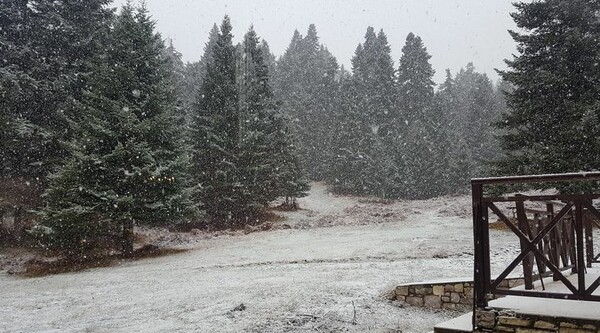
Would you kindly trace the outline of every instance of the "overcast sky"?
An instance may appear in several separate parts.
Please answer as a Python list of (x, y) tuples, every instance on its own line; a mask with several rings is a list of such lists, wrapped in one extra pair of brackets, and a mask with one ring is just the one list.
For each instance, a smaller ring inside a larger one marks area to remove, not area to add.
[[(449, 68), (454, 73), (469, 62), (473, 62), (477, 70), (488, 74), (493, 81), (498, 80), (493, 68), (505, 69), (503, 60), (515, 52), (515, 45), (506, 30), (516, 28), (509, 15), (513, 10), (510, 0), (267, 0), (146, 0), (150, 14), (157, 23), (157, 30), (165, 37), (171, 38), (177, 50), (183, 54), (183, 60), (193, 62), (200, 58), (213, 22), (219, 24), (225, 14), (229, 15), (233, 24), (234, 42), (240, 41), (252, 23), (259, 36), (267, 41), (276, 57), (282, 55), (289, 43), (296, 28), (304, 35), (309, 24), (315, 23), (322, 44), (326, 45), (341, 64), (350, 70), (350, 60), (358, 43), (363, 42), (367, 26), (373, 26), (376, 30), (383, 29), (392, 48), (392, 56), (397, 67), (406, 35), (410, 32), (420, 36), (432, 57), (431, 62), (436, 71), (435, 82), (443, 82), (445, 69)], [(117, 0), (114, 5), (122, 5), (126, 0)]]

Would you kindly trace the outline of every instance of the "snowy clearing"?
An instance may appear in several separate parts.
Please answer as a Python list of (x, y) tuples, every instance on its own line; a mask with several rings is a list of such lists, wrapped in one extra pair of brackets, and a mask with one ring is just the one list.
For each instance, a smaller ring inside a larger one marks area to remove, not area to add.
[[(303, 210), (283, 214), (290, 229), (209, 237), (200, 235), (190, 251), (170, 256), (133, 261), (124, 261), (113, 267), (92, 269), (81, 272), (36, 278), (18, 278), (2, 272), (0, 276), (0, 293), (3, 299), (0, 311), (0, 331), (9, 332), (315, 332), (430, 332), (435, 324), (454, 317), (458, 313), (420, 309), (386, 301), (385, 296), (396, 284), (444, 278), (468, 277), (472, 276), (472, 237), (469, 196), (447, 197), (424, 201), (385, 201), (329, 195), (322, 184), (313, 184), (310, 196), (299, 200)], [(497, 263), (506, 263), (515, 252), (510, 234), (504, 231), (491, 230), (493, 241), (504, 248)], [(245, 309), (233, 309), (244, 303)]]

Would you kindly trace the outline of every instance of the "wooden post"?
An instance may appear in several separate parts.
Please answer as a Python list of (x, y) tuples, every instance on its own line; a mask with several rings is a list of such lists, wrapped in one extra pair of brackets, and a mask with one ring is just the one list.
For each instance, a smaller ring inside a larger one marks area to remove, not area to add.
[[(472, 183), (472, 198), (473, 220), (474, 246), (474, 279), (473, 302), (473, 312), (472, 323), (474, 331), (477, 326), (476, 317), (477, 309), (482, 309), (488, 306), (486, 297), (490, 282), (489, 279), (489, 253), (486, 254), (486, 249), (489, 249), (489, 239), (484, 236), (488, 235), (484, 229), (488, 227), (487, 220), (484, 222), (484, 206), (482, 201), (483, 195), (483, 185)], [(488, 257), (488, 263), (484, 262)], [(487, 217), (487, 210), (485, 214)]]

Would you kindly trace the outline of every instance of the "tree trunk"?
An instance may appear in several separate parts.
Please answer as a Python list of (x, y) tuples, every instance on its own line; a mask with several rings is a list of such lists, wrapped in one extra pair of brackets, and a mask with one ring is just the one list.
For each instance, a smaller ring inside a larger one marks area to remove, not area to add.
[(133, 253), (133, 232), (134, 230), (133, 221), (130, 217), (123, 222), (122, 237), (122, 255), (125, 257), (131, 257)]

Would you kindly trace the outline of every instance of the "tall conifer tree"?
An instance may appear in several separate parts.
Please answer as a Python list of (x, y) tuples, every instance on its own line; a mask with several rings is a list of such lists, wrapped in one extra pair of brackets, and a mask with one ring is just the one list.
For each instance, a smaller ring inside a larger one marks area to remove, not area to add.
[(334, 99), (337, 93), (338, 87), (336, 76), (338, 69), (337, 61), (325, 47), (320, 44), (315, 24), (311, 24), (308, 29), (305, 38), (296, 30), (285, 53), (277, 63), (277, 68), (274, 78), (274, 86), (277, 99), (283, 102), (282, 108), (293, 121), (292, 132), (298, 141), (297, 145), (302, 165), (306, 170), (308, 177), (316, 180), (323, 179), (325, 171), (320, 161), (326, 160), (331, 140), (332, 117), (334, 110)]
[(239, 144), (240, 118), (238, 88), (236, 84), (236, 50), (232, 43), (231, 25), (229, 17), (226, 16), (221, 24), (220, 31), (211, 52), (211, 61), (207, 63), (206, 77), (200, 87), (192, 113), (193, 120), (192, 131), (192, 174), (198, 187), (199, 195), (196, 200), (201, 203), (203, 208), (212, 219), (221, 223), (229, 223), (240, 218), (238, 206), (239, 196), (243, 195), (237, 167), (237, 151)]
[(0, 117), (10, 114), (8, 125), (10, 140), (0, 140), (0, 160), (2, 164), (1, 175), (25, 177), (32, 182), (46, 183), (46, 176), (68, 156), (68, 148), (63, 143), (71, 138), (70, 119), (76, 118), (80, 112), (79, 103), (91, 72), (90, 60), (102, 51), (98, 41), (109, 26), (108, 21), (113, 13), (106, 7), (110, 0), (68, 1), (35, 1), (7, 0), (0, 7), (0, 52), (3, 60), (0, 64), (2, 83), (0, 87)]
[(281, 196), (293, 199), (304, 195), (309, 186), (303, 180), (291, 134), (287, 128), (289, 121), (281, 111), (271, 88), (269, 70), (265, 57), (270, 57), (259, 44), (257, 35), (252, 27), (244, 37), (241, 61), (240, 89), (241, 119), (241, 132), (240, 163), (247, 172), (243, 178), (245, 190), (250, 194), (248, 205), (256, 206), (253, 210), (261, 209), (271, 201)]
[(514, 3), (517, 11), (511, 15), (520, 31), (509, 31), (517, 44), (518, 54), (506, 62), (509, 69), (500, 72), (501, 78), (515, 86), (514, 90), (507, 93), (509, 111), (497, 125), (503, 132), (501, 142), (504, 156), (496, 164), (498, 172), (502, 174), (525, 174), (570, 172), (584, 170), (597, 170), (600, 166), (599, 126), (600, 83), (600, 48), (598, 44), (600, 37), (599, 2), (582, 0), (567, 1), (545, 0), (541, 1)]
[(433, 107), (434, 86), (433, 77), (435, 72), (429, 62), (430, 57), (420, 37), (409, 33), (402, 51), (397, 77), (398, 91), (398, 108), (402, 110), (402, 118), (404, 123), (397, 124), (398, 128), (402, 128), (404, 132), (395, 143), (395, 153), (396, 164), (403, 166), (402, 185), (404, 195), (410, 198), (428, 198), (443, 192), (443, 180), (442, 173), (446, 168), (442, 152), (443, 147), (447, 145), (444, 134), (441, 129), (444, 124), (437, 109)]
[(93, 64), (94, 74), (89, 81), (89, 90), (85, 92), (79, 122), (73, 121), (75, 140), (70, 144), (72, 155), (61, 170), (54, 174), (47, 195), (47, 206), (43, 212), (43, 223), (52, 229), (51, 237), (55, 245), (76, 255), (98, 244), (94, 241), (99, 237), (114, 237), (122, 239), (123, 254), (130, 255), (133, 249), (133, 225), (138, 224), (176, 223), (184, 214), (194, 210), (187, 188), (187, 166), (182, 149), (180, 129), (176, 127), (176, 99), (170, 86), (172, 80), (164, 45), (144, 7), (134, 8), (129, 4), (122, 8), (107, 43), (106, 53), (99, 56)]

